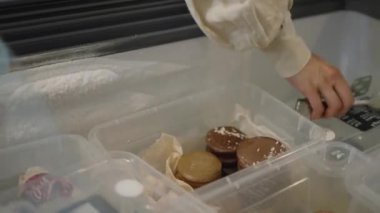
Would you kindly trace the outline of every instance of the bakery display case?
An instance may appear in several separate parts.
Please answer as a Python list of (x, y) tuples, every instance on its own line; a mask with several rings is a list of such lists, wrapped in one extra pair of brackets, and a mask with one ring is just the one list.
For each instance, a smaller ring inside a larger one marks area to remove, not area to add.
[[(296, 101), (304, 97), (274, 71), (272, 62), (256, 49), (239, 52), (219, 46), (205, 38), (189, 13), (184, 0), (98, 0), (86, 1), (64, 0), (34, 0), (21, 7), (22, 1), (11, 0), (8, 7), (0, 7), (1, 40), (9, 47), (10, 53), (0, 44), (0, 213), (95, 213), (164, 212), (227, 213), (231, 212), (288, 213), (375, 213), (380, 211), (379, 167), (380, 153), (378, 142), (380, 118), (375, 114), (351, 113), (346, 120), (335, 118), (312, 121), (293, 110)], [(320, 55), (340, 69), (350, 84), (364, 76), (372, 79), (369, 89), (361, 95), (371, 99), (378, 97), (380, 89), (378, 67), (380, 22), (373, 17), (353, 11), (343, 11), (345, 4), (344, 0), (294, 0), (293, 17), (305, 17), (295, 20), (296, 30), (313, 52)], [(357, 128), (354, 119), (363, 121)], [(306, 17), (321, 12), (329, 13)]]

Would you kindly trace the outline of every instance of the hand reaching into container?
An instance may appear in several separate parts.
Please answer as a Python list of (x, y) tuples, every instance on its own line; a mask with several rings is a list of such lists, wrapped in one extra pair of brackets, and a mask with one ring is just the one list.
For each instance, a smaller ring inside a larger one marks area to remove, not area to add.
[[(245, 50), (255, 48), (259, 48), (273, 61), (274, 65), (280, 76), (289, 80), (289, 82), (308, 98), (313, 111), (311, 118), (316, 119), (323, 117), (328, 117), (339, 116), (345, 113), (352, 105), (353, 99), (351, 92), (341, 73), (335, 68), (318, 57), (313, 55), (301, 37), (297, 35), (296, 31), (291, 18), (290, 10), (293, 4), (293, 0), (227, 0), (223, 1), (219, 0), (186, 0), (190, 11), (198, 25), (208, 37), (222, 45), (239, 50)], [(323, 101), (327, 104), (326, 110)]]
[[(316, 55), (312, 55), (309, 61), (301, 71), (292, 77), (287, 78), (289, 82), (303, 94), (307, 97), (312, 108), (311, 119), (317, 119), (323, 117), (335, 117), (344, 115), (352, 105), (354, 100), (352, 93), (346, 81), (338, 69), (332, 66)], [(327, 105), (326, 108), (323, 104), (322, 99), (324, 99)]]

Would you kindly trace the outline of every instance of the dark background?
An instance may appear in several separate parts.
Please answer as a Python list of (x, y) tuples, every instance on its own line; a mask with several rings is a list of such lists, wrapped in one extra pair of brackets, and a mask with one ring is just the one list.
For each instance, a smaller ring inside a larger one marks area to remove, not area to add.
[[(0, 0), (0, 34), (2, 38), (10, 48), (14, 57), (13, 64), (15, 69), (21, 69), (31, 64), (38, 65), (59, 58), (75, 58), (75, 55), (86, 56), (102, 55), (131, 50), (176, 41), (197, 37), (203, 35), (194, 22), (188, 12), (184, 0), (53, 0)], [(296, 0), (292, 11), (293, 17), (297, 18), (347, 9), (359, 11), (375, 17), (380, 18), (380, 0)]]
[(376, 18), (380, 18), (380, 1), (378, 0), (347, 0), (346, 5), (347, 9), (352, 10), (358, 11), (363, 13), (367, 14)]

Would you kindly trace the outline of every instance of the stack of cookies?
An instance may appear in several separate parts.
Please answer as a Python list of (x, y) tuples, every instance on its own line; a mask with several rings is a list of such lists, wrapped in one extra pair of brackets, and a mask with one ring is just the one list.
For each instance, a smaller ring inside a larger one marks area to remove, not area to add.
[(260, 162), (267, 160), (280, 154), (287, 150), (285, 145), (281, 142), (275, 139), (267, 137), (258, 137), (248, 138), (245, 133), (234, 127), (228, 126), (222, 126), (213, 129), (208, 132), (206, 137), (207, 151), (212, 153), (219, 158), (222, 163), (222, 172), (223, 176), (231, 174), (238, 170), (253, 166)]
[(280, 154), (287, 150), (286, 146), (281, 142), (275, 139), (267, 137), (259, 137), (247, 138), (246, 134), (234, 127), (228, 126), (222, 126), (209, 130), (206, 136), (206, 152), (195, 152), (183, 155), (178, 162), (175, 176), (176, 178), (185, 182), (194, 188), (198, 188), (216, 180), (223, 176), (229, 175), (241, 169), (256, 165), (258, 163), (267, 160)]
[(236, 128), (228, 126), (221, 126), (223, 127), (218, 127), (211, 130), (207, 133), (206, 138), (206, 142), (207, 146), (206, 150), (212, 153), (217, 156), (222, 163), (222, 172), (223, 176), (231, 174), (237, 171), (237, 162), (236, 153), (237, 149), (242, 141), (246, 140), (246, 135), (242, 132)]

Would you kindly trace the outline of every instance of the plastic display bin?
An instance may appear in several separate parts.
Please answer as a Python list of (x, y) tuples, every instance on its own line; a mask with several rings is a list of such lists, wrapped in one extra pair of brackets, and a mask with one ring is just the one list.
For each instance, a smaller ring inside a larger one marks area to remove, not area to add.
[(104, 158), (101, 152), (86, 140), (80, 136), (68, 135), (62, 135), (41, 140), (0, 150), (0, 205), (6, 205), (7, 203), (18, 199), (18, 182), (19, 176), (25, 172), (28, 168), (37, 166), (45, 169), (51, 174), (59, 176), (64, 175), (75, 170), (80, 166), (88, 166)]
[(232, 125), (236, 104), (240, 105), (244, 108), (249, 110), (253, 122), (258, 125), (263, 125), (270, 129), (293, 149), (305, 144), (305, 141), (320, 140), (324, 139), (326, 135), (326, 131), (298, 114), (284, 104), (274, 98), (267, 93), (255, 86), (245, 84), (240, 86), (225, 86), (218, 88), (209, 90), (196, 94), (153, 108), (98, 126), (91, 131), (89, 137), (89, 141), (102, 145), (107, 151), (128, 151), (134, 153), (138, 153), (148, 147), (159, 138), (161, 133), (167, 133), (178, 137), (182, 143), (185, 152), (197, 150), (205, 150), (206, 146), (204, 140), (207, 131), (215, 127), (225, 125)]
[(378, 149), (379, 142), (378, 139), (380, 135), (380, 127), (376, 127), (376, 128), (370, 130), (366, 132), (362, 132), (346, 139), (343, 141), (354, 146), (362, 151), (369, 152), (370, 154), (373, 150), (373, 152), (377, 152), (376, 151), (380, 153), (380, 149)]
[(23, 72), (10, 73), (0, 77), (0, 148), (60, 134), (75, 134), (87, 137), (90, 130), (95, 126), (108, 121), (116, 119), (127, 114), (152, 107), (170, 100), (190, 94), (199, 89), (203, 85), (199, 79), (197, 86), (190, 84), (184, 85), (180, 83), (200, 76), (202, 70), (170, 63), (116, 60), (104, 58), (92, 58), (40, 67)]
[[(320, 211), (326, 211), (336, 213), (344, 213), (351, 212), (352, 205), (355, 201), (345, 184), (345, 179), (354, 170), (361, 167), (365, 167), (370, 164), (370, 159), (355, 148), (349, 145), (338, 142), (331, 142), (327, 143), (316, 143), (298, 151), (271, 162), (266, 165), (262, 165), (256, 168), (250, 168), (200, 189), (197, 192), (205, 202), (219, 208), (221, 213), (234, 212), (248, 212), (252, 213), (256, 212), (261, 213), (265, 212), (304, 213), (312, 213)], [(364, 205), (360, 206), (356, 206), (355, 212), (375, 213), (380, 211), (371, 211)]]
[(352, 206), (352, 210), (348, 213), (361, 212), (360, 206), (368, 206), (372, 212), (380, 212), (380, 158), (380, 146), (377, 146), (368, 153), (372, 160), (370, 165), (358, 167), (352, 172), (353, 174), (348, 176), (346, 183), (347, 187), (349, 188), (352, 195), (357, 201)]
[(140, 213), (161, 212), (165, 213), (168, 212), (181, 212), (204, 213), (214, 212), (214, 210), (210, 207), (183, 190), (137, 157), (129, 153), (124, 153), (122, 158), (105, 160), (89, 167), (83, 168), (65, 177), (74, 185), (75, 193), (72, 198), (53, 201), (43, 206), (39, 211), (44, 212), (71, 213), (83, 212), (116, 213), (142, 212)]

